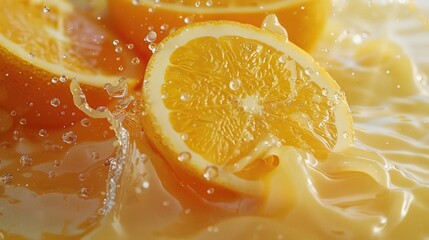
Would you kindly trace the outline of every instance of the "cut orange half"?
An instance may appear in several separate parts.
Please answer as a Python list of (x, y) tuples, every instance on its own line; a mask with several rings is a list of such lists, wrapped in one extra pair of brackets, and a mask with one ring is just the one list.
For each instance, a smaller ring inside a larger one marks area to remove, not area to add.
[(18, 119), (25, 119), (28, 125), (48, 127), (57, 127), (79, 120), (83, 115), (74, 107), (68, 85), (72, 78), (77, 78), (83, 85), (87, 93), (89, 101), (95, 106), (103, 104), (100, 96), (106, 95), (103, 87), (107, 82), (112, 84), (122, 77), (128, 77), (130, 85), (136, 84), (138, 79), (134, 78), (142, 67), (132, 65), (132, 57), (125, 48), (122, 51), (119, 41), (100, 26), (78, 14), (69, 1), (7, 0), (0, 0), (0, 107), (8, 111)]
[(113, 26), (129, 41), (133, 43), (141, 49), (147, 56), (151, 55), (150, 49), (154, 49), (156, 43), (158, 43), (171, 32), (178, 28), (190, 23), (211, 20), (228, 20), (251, 24), (258, 27), (268, 14), (273, 14), (277, 15), (281, 24), (285, 26), (290, 35), (290, 40), (305, 50), (311, 50), (317, 40), (322, 32), (330, 11), (330, 0), (209, 0), (109, 0), (108, 9), (109, 17)]
[(282, 36), (254, 26), (228, 21), (209, 21), (189, 25), (173, 33), (163, 41), (149, 62), (143, 87), (144, 113), (144, 128), (148, 137), (162, 155), (174, 166), (187, 169), (190, 173), (195, 174), (209, 181), (241, 193), (256, 195), (262, 194), (263, 188), (261, 179), (266, 172), (276, 167), (279, 159), (265, 155), (269, 150), (281, 146), (291, 146), (309, 151), (322, 160), (331, 151), (341, 151), (349, 146), (353, 140), (352, 118), (344, 94), (334, 80), (305, 52)]

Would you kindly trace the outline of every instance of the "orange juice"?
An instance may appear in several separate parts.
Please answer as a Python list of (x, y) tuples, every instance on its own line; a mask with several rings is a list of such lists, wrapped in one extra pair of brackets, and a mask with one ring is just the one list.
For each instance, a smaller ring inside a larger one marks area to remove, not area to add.
[[(140, 118), (147, 113), (142, 108), (141, 93), (130, 87), (128, 93), (121, 96), (115, 106), (109, 106), (112, 113), (110, 122), (95, 117), (109, 116), (103, 109), (93, 110), (98, 106), (81, 102), (77, 105), (92, 116), (83, 116), (79, 121), (59, 129), (30, 127), (9, 110), (0, 108), (0, 239), (409, 239), (423, 239), (429, 235), (426, 220), (429, 216), (429, 208), (426, 203), (429, 197), (429, 66), (426, 57), (429, 53), (429, 6), (426, 1), (346, 1), (334, 0), (330, 17), (311, 54), (331, 75), (345, 93), (354, 121), (354, 144), (339, 152), (331, 152), (322, 160), (309, 151), (297, 147), (283, 146), (270, 149), (269, 154), (275, 157), (276, 166), (265, 175), (263, 196), (251, 196), (226, 189), (180, 169), (171, 167), (160, 152), (154, 148), (141, 124)], [(74, 91), (76, 101), (83, 100), (79, 91)], [(107, 89), (114, 91), (119, 82)], [(149, 30), (139, 32), (146, 37)], [(161, 25), (164, 21), (152, 23)]]

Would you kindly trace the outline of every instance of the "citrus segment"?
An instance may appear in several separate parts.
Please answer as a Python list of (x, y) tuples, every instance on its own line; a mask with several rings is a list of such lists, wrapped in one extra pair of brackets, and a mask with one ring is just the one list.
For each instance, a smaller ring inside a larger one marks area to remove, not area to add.
[[(305, 149), (321, 159), (330, 151), (342, 151), (352, 142), (353, 135), (352, 120), (344, 94), (330, 76), (312, 60), (309, 55), (279, 35), (248, 25), (226, 21), (212, 21), (192, 24), (174, 33), (161, 43), (160, 47), (150, 60), (143, 88), (146, 115), (144, 119), (144, 126), (148, 136), (167, 160), (185, 167), (197, 174), (203, 174), (212, 167), (224, 175), (213, 179), (223, 186), (252, 195), (251, 191), (235, 185), (236, 178), (246, 182), (246, 171), (255, 171), (251, 166), (262, 160), (269, 149), (284, 145)], [(252, 176), (254, 182), (260, 176)], [(263, 161), (269, 165), (274, 161)], [(232, 181), (225, 181), (225, 175)]]
[(29, 125), (60, 126), (78, 120), (83, 116), (73, 107), (72, 98), (68, 90), (68, 81), (73, 78), (77, 78), (83, 85), (89, 96), (94, 97), (93, 103), (100, 106), (108, 97), (106, 93), (106, 99), (100, 100), (104, 91), (103, 86), (107, 83), (113, 83), (122, 77), (129, 77), (131, 84), (135, 84), (138, 79), (131, 79), (141, 71), (131, 64), (131, 54), (119, 51), (113, 43), (115, 38), (104, 29), (74, 11), (74, 7), (69, 1), (54, 1), (44, 2), (33, 0), (19, 1), (1, 0), (0, 19), (0, 85), (0, 106), (13, 113), (18, 117), (26, 118)]
[(306, 50), (311, 50), (322, 32), (330, 10), (330, 0), (257, 0), (253, 1), (243, 0), (230, 1), (226, 0), (219, 1), (211, 0), (204, 1), (196, 0), (181, 1), (177, 0), (109, 0), (108, 10), (112, 25), (129, 41), (134, 43), (147, 56), (151, 55), (151, 49), (171, 32), (178, 28), (193, 22), (197, 22), (211, 20), (228, 20), (251, 24), (258, 27), (268, 14), (275, 14), (278, 16), (280, 23), (284, 25), (290, 34), (291, 41), (295, 43)]

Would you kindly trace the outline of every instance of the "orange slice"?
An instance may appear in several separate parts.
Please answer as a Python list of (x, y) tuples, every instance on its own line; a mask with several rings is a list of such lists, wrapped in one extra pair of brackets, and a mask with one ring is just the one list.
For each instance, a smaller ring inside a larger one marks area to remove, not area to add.
[(185, 169), (190, 173), (208, 181), (238, 192), (253, 195), (260, 195), (263, 191), (262, 177), (277, 166), (278, 158), (266, 155), (269, 150), (283, 145), (304, 149), (322, 160), (331, 151), (341, 151), (349, 146), (353, 139), (352, 118), (344, 94), (334, 80), (304, 51), (278, 34), (249, 25), (228, 21), (209, 21), (189, 25), (175, 32), (161, 42), (158, 49), (149, 61), (143, 86), (144, 113), (143, 125), (147, 136), (157, 149), (172, 166)]
[[(0, 0), (1, 7), (0, 12), (0, 107), (6, 110), (19, 120), (33, 126), (58, 127), (80, 120), (83, 116), (74, 106), (68, 88), (69, 81), (73, 78), (77, 78), (83, 85), (92, 104), (96, 106), (106, 103), (108, 97), (103, 88), (106, 83), (114, 83), (122, 77), (128, 77), (131, 85), (136, 84), (138, 79), (130, 77), (136, 76), (142, 67), (133, 65), (131, 55), (120, 49), (121, 45), (106, 30), (75, 12), (74, 6), (67, 1), (9, 0)], [(107, 96), (102, 100), (103, 95)]]
[(155, 48), (155, 43), (159, 42), (177, 28), (192, 22), (212, 20), (228, 20), (251, 24), (258, 26), (268, 14), (275, 14), (279, 17), (279, 22), (286, 27), (290, 35), (290, 40), (305, 50), (311, 50), (319, 36), (322, 32), (330, 10), (330, 0), (238, 0), (117, 0), (109, 0), (108, 9), (109, 16), (111, 23), (116, 29), (120, 33), (129, 41), (133, 43), (140, 48), (147, 57), (151, 55), (150, 49)]

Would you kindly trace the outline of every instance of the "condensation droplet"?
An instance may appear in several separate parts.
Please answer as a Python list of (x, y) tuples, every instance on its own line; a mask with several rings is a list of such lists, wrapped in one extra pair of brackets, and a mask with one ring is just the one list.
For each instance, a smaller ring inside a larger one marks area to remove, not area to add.
[(192, 157), (192, 155), (188, 152), (183, 152), (181, 153), (180, 153), (177, 159), (181, 162), (185, 162), (190, 160)]
[(234, 91), (238, 91), (241, 87), (241, 81), (240, 79), (236, 79), (231, 81), (230, 80), (229, 87), (230, 89)]
[(20, 165), (25, 167), (29, 167), (32, 166), (33, 162), (32, 156), (31, 158), (29, 155), (24, 155), (20, 157)]
[(12, 183), (14, 178), (12, 174), (10, 173), (6, 173), (8, 174), (4, 174), (2, 177), (2, 180), (3, 184), (10, 184)]
[(83, 127), (89, 127), (91, 123), (90, 119), (86, 118), (83, 118), (80, 122)]
[(77, 135), (72, 131), (69, 131), (65, 132), (62, 136), (63, 143), (64, 142), (68, 144), (72, 144), (75, 143), (77, 139)]
[(215, 166), (208, 166), (205, 170), (203, 176), (206, 180), (210, 181), (218, 177), (219, 172), (217, 167)]
[(56, 107), (58, 107), (61, 103), (61, 101), (57, 98), (52, 98), (50, 102), (51, 106)]
[(191, 97), (189, 93), (183, 93), (180, 97), (181, 101), (182, 101), (186, 102), (190, 100), (190, 96)]

